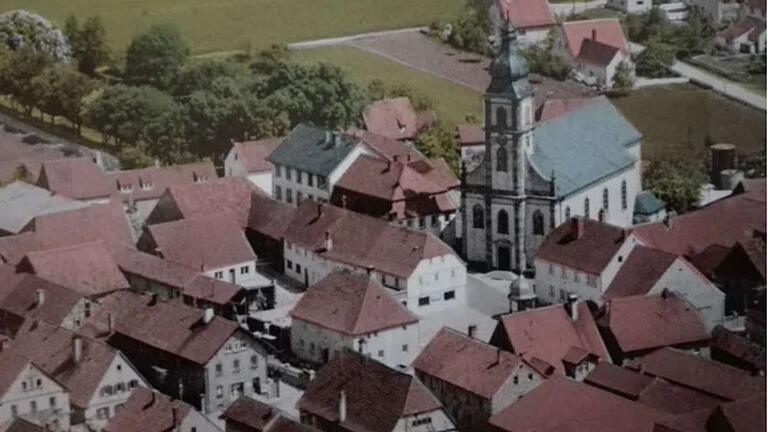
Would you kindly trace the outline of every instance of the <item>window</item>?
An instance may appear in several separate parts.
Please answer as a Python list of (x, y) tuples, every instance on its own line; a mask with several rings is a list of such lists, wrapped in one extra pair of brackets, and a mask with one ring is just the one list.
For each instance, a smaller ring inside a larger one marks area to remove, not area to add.
[(296, 200), (297, 204), (300, 204), (302, 202), (303, 198), (303, 194), (301, 191), (297, 191), (296, 196)]
[(483, 208), (480, 204), (475, 204), (472, 210), (473, 228), (481, 229), (484, 228), (484, 213)]
[(302, 184), (302, 172), (297, 170), (296, 175), (296, 181), (298, 184)]
[(287, 180), (291, 180), (292, 178), (292, 169), (287, 167), (286, 168), (286, 178)]
[(501, 106), (499, 106), (496, 110), (496, 122), (497, 126), (502, 127), (506, 127), (507, 125), (507, 112), (505, 108)]
[(571, 211), (569, 206), (566, 206), (565, 213), (565, 219), (567, 220), (571, 218)]
[(424, 417), (426, 418), (417, 419), (412, 422), (412, 426), (418, 426), (432, 423), (432, 421), (431, 417)]
[(23, 391), (27, 391), (28, 385), (26, 381), (25, 381), (23, 382), (22, 383), (22, 389)]
[(438, 216), (434, 215), (432, 215), (431, 218), (431, 224), (433, 227), (438, 225)]
[(604, 188), (602, 194), (602, 198), (603, 204), (602, 208), (607, 211), (609, 208), (609, 192), (607, 188)]
[(424, 229), (426, 226), (426, 221), (424, 217), (420, 217), (422, 218), (419, 218), (419, 227), (420, 229)]
[(216, 398), (222, 398), (223, 396), (223, 386), (219, 385), (217, 385), (216, 388)]
[(584, 205), (584, 214), (585, 218), (589, 218), (590, 216), (590, 205), (589, 198), (585, 198)]
[(116, 393), (125, 391), (125, 383), (120, 382), (122, 383), (116, 383), (115, 389)]
[(627, 208), (627, 185), (626, 180), (622, 180), (621, 189), (622, 210), (626, 210)]
[(275, 192), (274, 190), (275, 199), (279, 201), (282, 200), (282, 188), (279, 186), (275, 186)]
[(113, 394), (113, 391), (112, 386), (108, 385), (105, 386), (101, 388), (101, 395), (104, 396), (109, 396)]
[(549, 263), (549, 274), (552, 275), (554, 274), (554, 265), (551, 263)]
[(261, 394), (261, 385), (260, 378), (258, 377), (256, 377), (252, 379), (252, 383), (253, 391), (255, 394)]
[(500, 210), (497, 215), (497, 232), (500, 234), (509, 234), (509, 220), (507, 212), (504, 210)]
[(12, 405), (11, 406), (11, 411), (12, 415), (16, 416), (18, 413), (18, 409), (16, 405), (14, 404)]
[(513, 379), (513, 384), (516, 385), (519, 383), (519, 379), (518, 376), (514, 376)]
[(286, 202), (290, 204), (294, 203), (293, 202), (293, 191), (290, 189), (286, 189)]
[(560, 299), (561, 301), (565, 301), (566, 299), (566, 294), (565, 290), (560, 289)]
[(129, 381), (129, 388), (134, 388), (138, 386), (138, 380), (134, 380), (136, 379)]
[(105, 419), (109, 418), (109, 407), (105, 407), (97, 409), (96, 416), (99, 419)]
[(302, 273), (302, 267), (301, 265), (297, 263), (296, 266), (296, 272), (300, 274)]
[(455, 292), (456, 291), (452, 290), (444, 293), (444, 300), (448, 301), (449, 300), (455, 299)]
[(293, 262), (290, 260), (286, 259), (286, 266), (288, 269), (293, 270)]
[(401, 350), (404, 352), (408, 352), (409, 348), (408, 344), (404, 344), (401, 346)]
[(507, 153), (505, 147), (499, 147), (496, 154), (497, 171), (502, 172), (506, 172), (508, 168)]
[(216, 271), (214, 275), (216, 279), (223, 279), (223, 271)]
[(251, 356), (251, 360), (250, 361), (252, 370), (253, 369), (257, 369), (258, 367), (259, 357), (255, 355)]
[(222, 375), (223, 371), (223, 367), (221, 363), (217, 363), (216, 365), (215, 363), (215, 372), (216, 376), (218, 376)]
[(587, 284), (592, 287), (596, 287), (597, 283), (597, 281), (596, 276), (589, 274), (587, 274)]
[(55, 408), (57, 404), (57, 400), (55, 396), (53, 396), (49, 398), (49, 404), (51, 408)]
[(533, 215), (533, 235), (544, 235), (544, 218), (543, 214), (540, 210), (536, 210)]
[(117, 370), (120, 371), (122, 370), (122, 365), (120, 364), (119, 363), (116, 367)]
[(275, 176), (278, 178), (280, 178), (282, 174), (282, 166), (275, 164)]
[(314, 175), (310, 173), (308, 173), (307, 176), (308, 176), (307, 181), (308, 186), (313, 187), (314, 185)]
[(430, 298), (428, 297), (420, 297), (418, 301), (419, 306), (426, 306), (430, 304)]
[(384, 350), (379, 350), (378, 353), (378, 357), (383, 358), (384, 356)]
[(236, 382), (238, 383), (233, 383), (231, 386), (231, 397), (233, 400), (238, 398), (239, 397), (243, 394), (244, 387), (244, 383), (240, 382)]
[(240, 269), (240, 274), (248, 274), (250, 270), (249, 266), (241, 266)]
[(239, 359), (234, 359), (233, 362), (233, 369), (235, 372), (239, 372), (240, 368), (240, 363)]
[(31, 412), (36, 412), (37, 410), (37, 402), (33, 400), (33, 401), (30, 402), (30, 408)]
[(533, 374), (529, 373), (528, 376), (528, 380), (531, 381), (533, 380), (534, 376)]

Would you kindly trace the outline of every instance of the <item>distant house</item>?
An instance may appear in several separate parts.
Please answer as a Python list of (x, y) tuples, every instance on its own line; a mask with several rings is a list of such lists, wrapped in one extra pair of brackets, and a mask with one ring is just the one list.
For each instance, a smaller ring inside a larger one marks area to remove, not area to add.
[(225, 432), (317, 432), (316, 428), (300, 423), (276, 408), (259, 401), (243, 396), (231, 404), (220, 417), (226, 423)]
[(236, 176), (241, 176), (245, 177), (267, 195), (271, 195), (273, 190), (272, 183), (272, 168), (267, 159), (270, 153), (282, 142), (283, 138), (269, 138), (261, 140), (240, 142), (234, 142), (224, 161), (225, 176), (229, 177)]
[(413, 140), (420, 131), (431, 126), (435, 120), (435, 112), (416, 112), (407, 96), (397, 98), (385, 99), (373, 102), (363, 111), (363, 122), (367, 131), (387, 138), (408, 141)]
[(214, 315), (212, 309), (201, 311), (173, 301), (154, 303), (156, 304), (141, 309), (117, 323), (115, 332), (108, 342), (125, 353), (156, 388), (169, 395), (189, 403), (206, 414), (220, 410), (243, 395), (255, 396), (267, 393), (267, 379), (266, 350), (252, 335), (241, 328), (237, 323)]
[(710, 334), (698, 312), (686, 300), (671, 292), (664, 291), (658, 295), (619, 298), (606, 302), (604, 315), (598, 321), (605, 341), (614, 363), (623, 364), (632, 359), (643, 356), (656, 349), (667, 347), (680, 348), (695, 354), (709, 355)]
[(462, 162), (469, 163), (474, 160), (481, 157), (485, 150), (485, 133), (481, 125), (459, 125), (457, 128), (457, 136), (458, 148)]
[(416, 377), (397, 371), (353, 351), (345, 350), (321, 368), (297, 403), (302, 422), (325, 432), (343, 431), (356, 432), (421, 432), (450, 430), (455, 427), (439, 402)]
[(653, 2), (648, 0), (608, 0), (607, 7), (626, 13), (631, 14), (637, 14), (646, 12), (652, 9), (653, 5)]
[(614, 76), (619, 65), (624, 63), (634, 70), (629, 53), (629, 46), (624, 34), (619, 20), (615, 18), (605, 18), (581, 21), (568, 21), (562, 23), (559, 40), (555, 44), (555, 50), (565, 56), (586, 82), (609, 88), (613, 85)]
[(87, 204), (76, 200), (53, 194), (49, 191), (42, 188), (19, 181), (16, 181), (0, 189), (0, 208), (4, 208), (0, 215), (0, 236), (17, 234), (33, 219), (37, 216), (85, 207)]
[(747, 15), (732, 24), (724, 30), (717, 33), (715, 40), (715, 44), (719, 47), (733, 53), (761, 54), (766, 52), (766, 24), (765, 17), (757, 18), (751, 15)]
[(496, 0), (495, 5), (498, 9), (499, 15), (517, 29), (519, 35), (519, 39), (522, 45), (528, 45), (540, 43), (546, 41), (550, 31), (556, 27), (557, 22), (554, 17), (546, 0)]
[(519, 355), (513, 354), (447, 328), (443, 328), (432, 339), (412, 364), (416, 375), (433, 393), (441, 402), (460, 430), (480, 430), (486, 426), (488, 418), (522, 397), (543, 382), (546, 377), (544, 373), (530, 364)]
[(334, 271), (316, 284), (311, 285), (291, 311), (291, 339), (292, 351), (301, 359), (317, 363), (325, 363), (343, 349), (351, 349), (367, 355), (391, 367), (408, 366), (420, 349), (418, 323), (419, 319), (377, 282), (369, 277), (347, 271)]
[(544, 363), (560, 374), (580, 381), (600, 360), (607, 361), (611, 360), (586, 302), (569, 302), (565, 307), (558, 305), (527, 310), (501, 316), (490, 342), (502, 349), (515, 353), (533, 364)]
[(132, 390), (130, 397), (116, 414), (103, 429), (104, 432), (157, 432), (180, 431), (209, 432), (218, 432), (222, 431), (214, 423), (188, 404), (180, 400), (172, 398), (155, 390), (139, 387)]
[(102, 170), (88, 158), (66, 158), (43, 162), (37, 185), (50, 191), (55, 194), (90, 203), (107, 203), (112, 196), (117, 195), (117, 188), (107, 181)]

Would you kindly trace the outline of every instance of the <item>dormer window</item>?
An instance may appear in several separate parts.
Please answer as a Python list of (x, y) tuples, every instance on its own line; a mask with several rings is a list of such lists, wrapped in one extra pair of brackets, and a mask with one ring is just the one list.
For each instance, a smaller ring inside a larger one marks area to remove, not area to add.
[(139, 183), (139, 187), (143, 190), (151, 190), (153, 187), (153, 185), (151, 181), (150, 180), (146, 180), (140, 179)]
[(119, 191), (122, 193), (130, 193), (132, 190), (132, 185), (128, 184), (120, 184), (119, 187)]
[(199, 175), (197, 173), (193, 173), (193, 179), (196, 184), (206, 183), (205, 182), (209, 179), (205, 176)]

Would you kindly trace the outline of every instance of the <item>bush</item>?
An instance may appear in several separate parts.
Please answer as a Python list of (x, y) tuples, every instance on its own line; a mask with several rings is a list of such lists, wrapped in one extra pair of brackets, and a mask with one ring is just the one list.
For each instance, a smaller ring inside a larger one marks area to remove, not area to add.
[(536, 45), (524, 49), (523, 53), (528, 63), (530, 70), (533, 72), (560, 80), (565, 80), (571, 72), (571, 68), (567, 61), (561, 56), (552, 53), (550, 49)]
[(489, 37), (491, 33), (491, 23), (488, 16), (490, 5), (489, 0), (469, 0), (459, 20), (451, 25), (451, 30), (447, 37), (447, 42), (452, 46), (459, 49), (485, 55), (491, 54), (491, 49), (489, 43)]
[(637, 73), (642, 76), (653, 78), (668, 76), (668, 69), (673, 64), (675, 57), (672, 49), (666, 45), (656, 41), (652, 41), (642, 53), (638, 57), (636, 68)]

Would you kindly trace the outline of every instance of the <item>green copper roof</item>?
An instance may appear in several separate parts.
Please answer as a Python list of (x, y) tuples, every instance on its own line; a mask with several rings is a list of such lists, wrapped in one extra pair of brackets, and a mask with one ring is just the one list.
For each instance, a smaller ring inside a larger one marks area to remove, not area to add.
[(321, 176), (327, 177), (349, 153), (358, 141), (344, 134), (335, 135), (321, 128), (305, 124), (298, 124), (285, 139), (270, 155), (267, 160), (272, 163), (282, 165)]
[(564, 197), (591, 184), (627, 168), (636, 162), (634, 157), (630, 154), (628, 146), (638, 142), (643, 136), (624, 118), (607, 98), (600, 97), (578, 109), (550, 120), (539, 123), (534, 132), (534, 151), (531, 157), (531, 161), (537, 171), (547, 179), (554, 171), (557, 197)]
[(488, 93), (503, 94), (510, 94), (520, 98), (528, 96), (533, 93), (533, 89), (530, 85), (527, 78), (529, 71), (527, 62), (517, 43), (517, 32), (508, 22), (502, 36), (502, 42), (499, 52), (490, 65), (491, 82), (487, 90)]
[(634, 213), (642, 215), (653, 215), (665, 208), (665, 203), (654, 196), (656, 195), (649, 191), (643, 191), (637, 195), (634, 208)]

